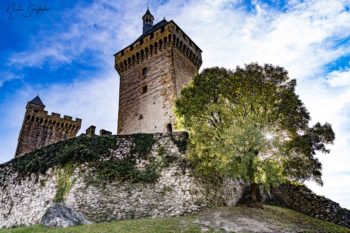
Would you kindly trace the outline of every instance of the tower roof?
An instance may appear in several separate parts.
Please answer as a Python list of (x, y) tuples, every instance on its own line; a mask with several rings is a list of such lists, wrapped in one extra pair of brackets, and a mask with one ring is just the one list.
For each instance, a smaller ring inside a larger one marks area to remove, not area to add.
[(169, 22), (165, 19), (163, 19), (163, 20), (152, 26), (144, 33), (138, 38), (136, 39), (134, 43), (149, 35), (153, 32), (160, 28), (168, 23)]
[(145, 14), (144, 14), (142, 18), (143, 20), (148, 16), (150, 16), (153, 20), (154, 18), (154, 17), (149, 10), (149, 8), (147, 8), (147, 10)]
[(35, 98), (28, 102), (28, 104), (32, 104), (37, 105), (42, 107), (46, 107), (45, 106), (41, 100), (39, 96), (40, 95), (36, 96)]

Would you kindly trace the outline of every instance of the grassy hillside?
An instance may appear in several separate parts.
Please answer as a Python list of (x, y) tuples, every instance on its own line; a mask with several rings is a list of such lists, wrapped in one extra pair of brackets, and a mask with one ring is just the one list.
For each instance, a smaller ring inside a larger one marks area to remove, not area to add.
[(290, 232), (307, 232), (314, 233), (325, 232), (335, 233), (339, 232), (350, 233), (350, 229), (342, 227), (320, 220), (314, 219), (297, 212), (284, 208), (273, 206), (265, 206), (264, 210), (258, 209), (248, 208), (244, 206), (238, 206), (231, 208), (220, 208), (207, 211), (197, 215), (181, 217), (164, 218), (150, 219), (128, 220), (113, 222), (71, 227), (62, 229), (58, 228), (49, 228), (38, 226), (10, 229), (6, 229), (0, 230), (0, 233), (80, 233), (141, 233), (158, 233), (185, 232), (189, 233), (210, 232)]

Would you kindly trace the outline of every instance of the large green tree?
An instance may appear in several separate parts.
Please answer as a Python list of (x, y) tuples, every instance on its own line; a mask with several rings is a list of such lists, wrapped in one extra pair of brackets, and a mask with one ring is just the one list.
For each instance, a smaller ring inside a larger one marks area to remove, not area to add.
[(189, 85), (182, 90), (181, 95), (176, 101), (175, 110), (180, 127), (190, 132), (190, 150), (189, 157), (195, 166), (197, 171), (204, 175), (216, 175), (246, 180), (251, 186), (251, 206), (261, 206), (260, 188), (279, 185), (287, 180), (295, 180), (299, 181), (313, 180), (322, 185), (321, 172), (322, 165), (315, 156), (316, 151), (329, 152), (325, 145), (334, 141), (335, 137), (330, 124), (323, 124), (317, 123), (313, 126), (309, 126), (310, 116), (304, 105), (295, 92), (296, 80), (289, 79), (287, 71), (281, 67), (270, 65), (261, 66), (253, 63), (242, 68), (238, 67), (233, 71), (222, 68), (211, 68), (203, 70)]

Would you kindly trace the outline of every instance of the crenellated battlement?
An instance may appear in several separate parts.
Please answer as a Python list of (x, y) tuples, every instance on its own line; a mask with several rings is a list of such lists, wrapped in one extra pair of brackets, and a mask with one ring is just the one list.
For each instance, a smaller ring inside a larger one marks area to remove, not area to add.
[(53, 112), (49, 115), (47, 111), (39, 112), (41, 111), (27, 111), (26, 117), (25, 118), (25, 122), (28, 123), (32, 123), (39, 124), (46, 127), (53, 128), (57, 128), (61, 130), (69, 132), (72, 131), (79, 131), (81, 124), (82, 120), (78, 118), (77, 117), (74, 121), (71, 116), (64, 115), (63, 117), (58, 113)]
[(53, 143), (75, 137), (80, 129), (82, 121), (81, 119), (77, 118), (75, 120), (70, 116), (65, 115), (61, 118), (61, 114), (53, 112), (50, 114), (45, 110), (45, 106), (41, 101), (39, 97), (37, 97), (31, 101), (27, 104), (25, 116), (23, 122), (22, 128), (19, 136), (17, 148), (16, 152), (16, 156), (22, 155), (47, 145)]
[(166, 22), (168, 21), (164, 20), (159, 23), (159, 27), (153, 31), (145, 35), (143, 35), (139, 38), (133, 43), (127, 47), (115, 54), (115, 67), (119, 74), (124, 72), (134, 66), (143, 63), (150, 58), (159, 53), (169, 48), (174, 48), (176, 49), (192, 62), (193, 65), (199, 69), (202, 63), (201, 50), (181, 29), (174, 21)]

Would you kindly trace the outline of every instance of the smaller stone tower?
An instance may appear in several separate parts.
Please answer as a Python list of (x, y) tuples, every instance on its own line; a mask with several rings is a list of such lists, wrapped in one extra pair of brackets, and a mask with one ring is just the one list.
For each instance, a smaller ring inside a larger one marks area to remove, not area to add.
[(60, 141), (75, 137), (81, 126), (81, 119), (77, 118), (75, 121), (69, 116), (60, 117), (60, 114), (54, 113), (50, 115), (45, 110), (45, 106), (41, 100), (39, 96), (37, 96), (27, 104), (24, 118), (21, 130), (19, 136), (15, 157), (18, 157), (50, 144)]

